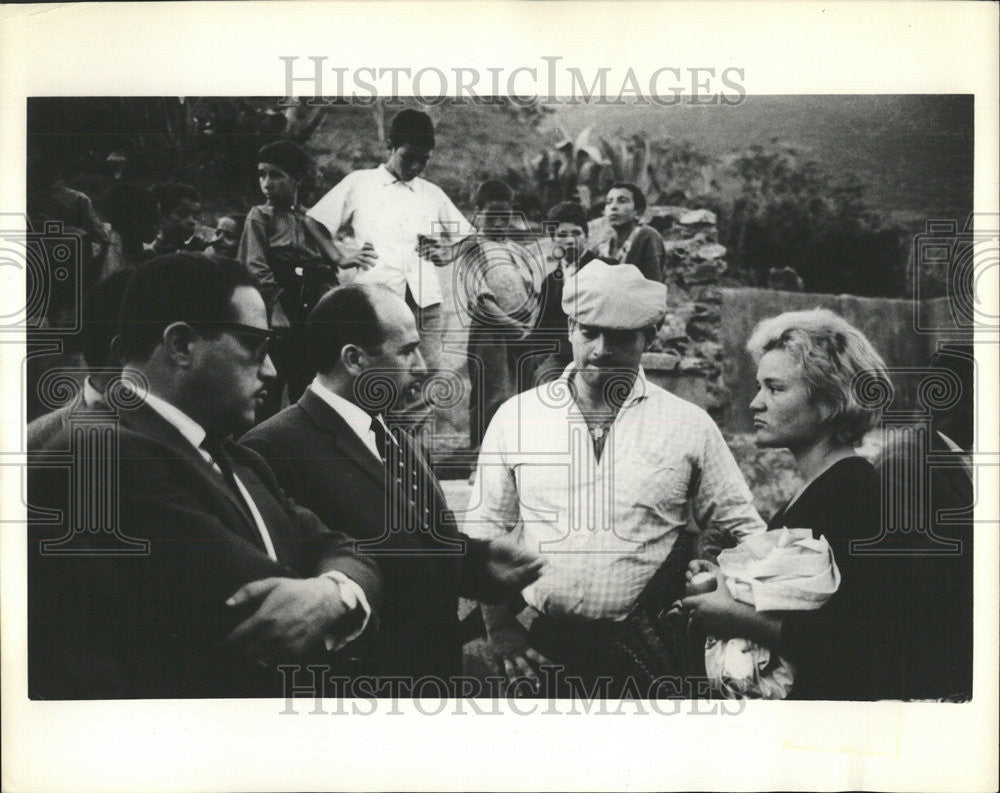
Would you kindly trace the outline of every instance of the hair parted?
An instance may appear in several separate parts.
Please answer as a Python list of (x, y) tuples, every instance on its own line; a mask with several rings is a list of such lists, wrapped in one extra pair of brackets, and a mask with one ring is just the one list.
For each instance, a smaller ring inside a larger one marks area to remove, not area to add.
[(857, 397), (858, 379), (862, 374), (891, 392), (891, 383), (885, 362), (864, 334), (841, 317), (827, 309), (817, 309), (789, 312), (760, 321), (750, 336), (746, 348), (756, 363), (770, 350), (785, 350), (798, 362), (812, 401), (824, 410), (836, 441), (857, 444), (877, 423), (882, 411), (864, 406)]

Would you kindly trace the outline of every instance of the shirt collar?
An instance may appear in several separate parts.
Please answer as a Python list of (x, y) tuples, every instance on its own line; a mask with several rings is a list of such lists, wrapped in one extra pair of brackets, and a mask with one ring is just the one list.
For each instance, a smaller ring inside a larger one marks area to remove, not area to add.
[(418, 177), (415, 177), (408, 182), (405, 182), (398, 178), (390, 171), (384, 162), (379, 167), (382, 177), (382, 182), (384, 186), (390, 186), (398, 184), (414, 192), (414, 184)]
[(82, 401), (84, 406), (90, 408), (96, 407), (102, 404), (104, 400), (103, 394), (93, 385), (91, 376), (87, 376), (84, 381), (82, 396)]
[(361, 408), (332, 391), (321, 383), (319, 377), (315, 377), (310, 386), (311, 390), (330, 407), (338, 413), (355, 433), (362, 439), (366, 438), (371, 428), (372, 416)]
[(935, 432), (945, 444), (951, 452), (960, 453), (964, 454), (965, 450), (960, 447), (956, 442), (939, 430)]
[[(637, 374), (629, 394), (626, 398), (622, 405), (623, 408), (629, 407), (648, 397), (648, 384), (641, 364), (637, 370)], [(570, 363), (557, 380), (563, 382), (568, 387), (575, 369), (575, 363)]]
[(151, 393), (147, 392), (145, 398), (146, 404), (165, 420), (177, 429), (196, 449), (200, 449), (207, 432), (195, 421), (180, 409)]

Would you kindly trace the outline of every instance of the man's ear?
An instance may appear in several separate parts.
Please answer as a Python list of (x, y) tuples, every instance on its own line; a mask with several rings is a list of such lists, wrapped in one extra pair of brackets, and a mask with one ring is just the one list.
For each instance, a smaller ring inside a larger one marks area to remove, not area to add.
[(347, 344), (341, 349), (340, 360), (347, 372), (354, 377), (360, 375), (364, 368), (362, 360), (364, 353), (362, 349), (358, 346), (353, 344)]
[(116, 334), (112, 339), (109, 345), (108, 356), (108, 364), (118, 366), (123, 365), (125, 358), (125, 347), (121, 336)]
[(189, 325), (183, 322), (174, 322), (165, 329), (162, 336), (162, 344), (169, 358), (181, 366), (189, 366), (193, 358), (192, 344), (199, 338), (199, 334)]
[(663, 322), (661, 322), (649, 327), (645, 329), (644, 336), (645, 342), (644, 347), (644, 351), (648, 351), (656, 337)]

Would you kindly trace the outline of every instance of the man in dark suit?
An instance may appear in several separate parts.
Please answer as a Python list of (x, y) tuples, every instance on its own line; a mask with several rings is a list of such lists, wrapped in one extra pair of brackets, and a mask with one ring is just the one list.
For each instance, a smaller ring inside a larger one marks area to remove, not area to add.
[[(84, 474), (94, 465), (110, 472), (109, 478), (83, 484), (90, 503), (117, 505), (119, 534), (78, 531), (62, 541), (52, 537), (68, 527), (34, 522), (29, 557), (29, 689), (36, 698), (280, 696), (285, 692), (277, 664), (317, 663), (339, 672), (341, 654), (331, 655), (375, 620), (381, 596), (380, 577), (373, 562), (353, 552), (349, 539), (326, 528), (314, 514), (291, 503), (262, 458), (229, 440), (250, 425), (274, 371), (266, 350), (270, 338), (265, 305), (252, 277), (241, 265), (183, 252), (161, 257), (136, 271), (121, 304), (121, 343), (125, 363), (122, 378), (132, 384), (132, 396), (120, 407), (117, 437), (96, 452), (85, 452), (70, 481), (44, 465), (44, 450), (28, 476), (32, 506), (54, 506), (79, 523), (80, 502), (72, 501)], [(56, 436), (46, 448), (72, 450), (82, 434), (71, 431), (71, 438)]]
[(404, 300), (380, 285), (351, 285), (332, 290), (318, 303), (307, 321), (308, 355), (317, 376), (299, 401), (247, 433), (241, 442), (266, 458), (289, 495), (317, 512), (326, 523), (358, 538), (360, 548), (377, 559), (385, 577), (385, 606), (372, 654), (371, 670), (378, 675), (402, 676), (412, 680), (429, 674), (446, 681), (461, 672), (461, 647), (456, 604), (459, 593), (494, 601), (505, 592), (513, 593), (538, 577), (543, 562), (536, 555), (512, 542), (482, 542), (460, 535), (423, 450), (407, 431), (386, 426), (383, 412), (394, 404), (398, 395), (419, 383), (426, 373), (414, 317)]
[(121, 365), (111, 353), (111, 343), (116, 332), (118, 311), (131, 271), (121, 270), (106, 277), (98, 282), (85, 293), (81, 308), (81, 325), (78, 343), (87, 371), (78, 391), (66, 405), (39, 416), (28, 424), (26, 433), (28, 452), (42, 449), (55, 435), (67, 429), (69, 417), (76, 411), (106, 408), (104, 401), (104, 390)]
[(907, 698), (962, 700), (972, 697), (973, 607), (973, 540), (974, 470), (972, 463), (974, 412), (974, 353), (971, 345), (949, 344), (943, 346), (931, 357), (929, 375), (946, 378), (946, 386), (931, 405), (928, 429), (906, 434), (902, 442), (888, 445), (879, 463), (885, 488), (882, 500), (894, 508), (895, 528), (903, 530), (909, 553), (897, 562), (906, 564), (907, 576), (900, 600), (904, 602), (908, 632), (905, 669), (900, 670)]

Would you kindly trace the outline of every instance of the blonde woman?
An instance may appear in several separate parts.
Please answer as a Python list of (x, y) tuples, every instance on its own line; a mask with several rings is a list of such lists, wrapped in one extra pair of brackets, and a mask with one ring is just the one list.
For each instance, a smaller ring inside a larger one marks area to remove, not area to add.
[[(733, 599), (722, 580), (713, 592), (686, 597), (682, 604), (696, 624), (717, 637), (746, 637), (793, 661), (796, 670), (792, 699), (873, 699), (898, 697), (906, 674), (898, 648), (908, 617), (901, 597), (904, 571), (899, 560), (851, 552), (850, 542), (879, 536), (881, 508), (880, 478), (871, 464), (854, 451), (864, 435), (876, 425), (880, 412), (872, 395), (891, 390), (885, 364), (865, 335), (828, 309), (786, 313), (760, 322), (746, 346), (757, 365), (758, 392), (751, 404), (757, 443), (763, 447), (786, 448), (793, 454), (803, 485), (794, 496), (771, 520), (768, 528), (807, 528), (828, 540), (841, 573), (841, 586), (826, 604), (816, 611), (760, 612)], [(689, 576), (704, 570), (718, 570), (704, 562), (695, 562)]]

